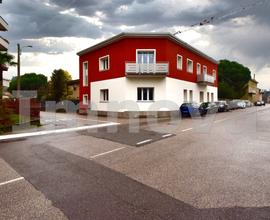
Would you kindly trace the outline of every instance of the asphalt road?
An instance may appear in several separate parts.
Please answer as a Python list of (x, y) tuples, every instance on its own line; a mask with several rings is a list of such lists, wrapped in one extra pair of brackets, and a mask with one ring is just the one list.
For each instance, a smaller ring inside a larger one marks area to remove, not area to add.
[[(219, 114), (204, 118), (164, 121), (147, 120), (142, 122), (120, 120), (121, 125), (105, 129), (74, 131), (59, 134), (38, 136), (0, 142), (0, 219), (270, 219), (270, 131), (270, 108), (267, 106)], [(80, 126), (87, 124), (95, 124), (93, 119), (85, 119)], [(139, 147), (135, 144), (153, 139)]]

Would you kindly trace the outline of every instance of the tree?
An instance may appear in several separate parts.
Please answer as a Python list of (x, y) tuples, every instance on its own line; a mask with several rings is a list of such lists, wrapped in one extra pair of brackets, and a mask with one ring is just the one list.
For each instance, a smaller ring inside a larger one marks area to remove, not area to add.
[(219, 87), (218, 91), (219, 95), (219, 98), (226, 99), (237, 99), (242, 97), (243, 95), (243, 88), (246, 83), (251, 79), (251, 71), (246, 67), (234, 61), (225, 60), (221, 60), (218, 67), (219, 77)]
[(9, 55), (6, 51), (5, 53), (0, 52), (0, 99), (2, 99), (3, 87), (3, 71), (8, 69), (9, 66), (14, 66), (18, 63), (14, 62), (14, 56), (10, 54)]
[(54, 70), (52, 74), (51, 79), (49, 83), (49, 99), (53, 100), (58, 102), (65, 99), (68, 94), (67, 87), (67, 81), (71, 80), (72, 79), (70, 74), (66, 71), (62, 69), (58, 69), (60, 70)]
[[(37, 96), (38, 100), (45, 100), (46, 98), (48, 85), (47, 78), (45, 75), (41, 74), (32, 73), (28, 73), (23, 75), (20, 77), (21, 86), (21, 90), (28, 90), (37, 91)], [(17, 89), (17, 77), (14, 77), (11, 81), (8, 90), (9, 92), (13, 92), (12, 91)]]

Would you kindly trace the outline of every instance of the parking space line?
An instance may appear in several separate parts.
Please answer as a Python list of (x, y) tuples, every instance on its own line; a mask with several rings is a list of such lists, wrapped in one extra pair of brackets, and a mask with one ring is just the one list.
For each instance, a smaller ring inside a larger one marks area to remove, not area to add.
[(109, 154), (114, 152), (119, 151), (127, 147), (122, 147), (120, 148), (119, 148), (109, 151), (102, 153), (92, 156), (91, 155), (91, 159), (93, 159), (104, 155)]
[(26, 133), (13, 134), (0, 136), (0, 141), (4, 141), (14, 139), (24, 138), (29, 137), (39, 136), (53, 134), (58, 134), (70, 132), (77, 131), (85, 130), (89, 129), (93, 129), (107, 127), (121, 124), (119, 123), (109, 122), (111, 123), (107, 123), (94, 125), (85, 126), (72, 128), (59, 129), (53, 130), (41, 131)]
[(193, 128), (190, 128), (182, 130), (182, 132), (186, 132), (192, 130), (193, 130)]
[(173, 136), (173, 134), (166, 134), (161, 136), (163, 137), (161, 138), (165, 138)]
[(149, 140), (146, 140), (136, 143), (137, 146), (140, 145), (148, 143), (152, 141), (152, 139), (147, 139)]
[(0, 186), (6, 185), (12, 183), (22, 180), (24, 180), (24, 177), (21, 177), (11, 180), (0, 183)]

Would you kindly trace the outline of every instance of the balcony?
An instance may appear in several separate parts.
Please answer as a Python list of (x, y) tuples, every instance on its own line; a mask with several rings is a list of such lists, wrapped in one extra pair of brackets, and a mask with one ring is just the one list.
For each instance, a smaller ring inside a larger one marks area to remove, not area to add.
[(169, 64), (168, 62), (164, 62), (149, 64), (140, 64), (133, 62), (127, 62), (125, 66), (125, 67), (126, 76), (148, 76), (165, 77), (169, 72)]
[(6, 40), (4, 38), (0, 37), (0, 51), (7, 51), (9, 44), (10, 43)]
[(8, 24), (0, 15), (0, 31), (7, 31), (8, 29)]
[(214, 85), (215, 79), (215, 77), (209, 74), (204, 74), (206, 73), (198, 75), (197, 76), (197, 82), (198, 84), (206, 86), (207, 85)]

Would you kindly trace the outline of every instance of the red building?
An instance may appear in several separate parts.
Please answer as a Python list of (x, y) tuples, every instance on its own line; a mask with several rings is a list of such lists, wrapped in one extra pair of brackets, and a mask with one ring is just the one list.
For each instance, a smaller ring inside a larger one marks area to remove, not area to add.
[(115, 111), (119, 112), (132, 111), (169, 111), (178, 110), (179, 106), (184, 102), (194, 102), (215, 101), (217, 98), (218, 72), (218, 62), (169, 33), (122, 33), (118, 35), (82, 51), (78, 53), (80, 61), (80, 98), (82, 107), (100, 111)]

